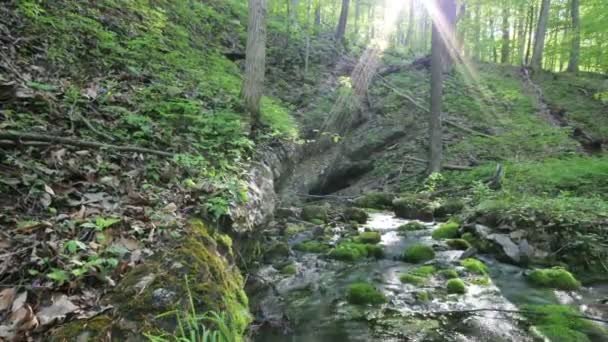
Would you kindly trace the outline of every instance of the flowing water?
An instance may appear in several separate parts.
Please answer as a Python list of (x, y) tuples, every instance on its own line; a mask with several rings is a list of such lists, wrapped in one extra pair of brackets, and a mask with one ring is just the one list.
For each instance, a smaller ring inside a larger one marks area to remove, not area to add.
[[(575, 292), (566, 292), (532, 287), (525, 279), (525, 269), (500, 262), (490, 256), (477, 255), (489, 268), (490, 282), (483, 284), (480, 276), (465, 271), (458, 263), (463, 251), (448, 250), (443, 244), (432, 239), (431, 234), (438, 224), (426, 223), (427, 229), (400, 235), (396, 228), (410, 221), (396, 218), (390, 213), (370, 213), (370, 219), (364, 227), (381, 233), (386, 258), (349, 263), (328, 259), (322, 255), (294, 252), (290, 257), (296, 263), (298, 271), (295, 275), (283, 275), (270, 265), (261, 268), (256, 276), (273, 286), (252, 296), (252, 305), (258, 318), (265, 323), (258, 327), (254, 340), (262, 342), (286, 341), (301, 342), (348, 341), (529, 341), (533, 340), (528, 324), (517, 314), (494, 311), (486, 311), (463, 313), (458, 311), (480, 309), (517, 310), (519, 306), (526, 304), (570, 304), (593, 315), (592, 307), (602, 298), (608, 297), (608, 286), (588, 288)], [(398, 276), (418, 266), (400, 261), (400, 256), (405, 248), (414, 243), (432, 244), (436, 251), (436, 258), (431, 263), (437, 266), (456, 268), (467, 285), (467, 292), (463, 295), (448, 295), (445, 289), (446, 279), (435, 274), (426, 285), (420, 287), (401, 283)], [(357, 281), (367, 281), (383, 292), (388, 300), (386, 304), (373, 306), (351, 305), (345, 301), (347, 285)], [(301, 233), (290, 240), (291, 245), (310, 238), (310, 233)], [(429, 293), (432, 299), (423, 301), (417, 299), (422, 291)], [(336, 228), (335, 242), (340, 234), (340, 228)], [(451, 315), (446, 311), (457, 311)]]

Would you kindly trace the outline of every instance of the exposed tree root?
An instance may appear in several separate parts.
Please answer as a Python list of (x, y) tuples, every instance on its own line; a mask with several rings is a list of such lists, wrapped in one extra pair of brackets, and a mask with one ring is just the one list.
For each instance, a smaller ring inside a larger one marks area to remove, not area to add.
[(42, 142), (88, 148), (98, 148), (112, 150), (116, 151), (131, 152), (150, 154), (166, 157), (175, 157), (174, 153), (140, 147), (116, 145), (97, 142), (55, 136), (49, 135), (28, 133), (12, 131), (8, 131), (4, 132), (0, 132), (0, 140), (6, 140), (13, 141), (17, 143), (24, 142)]

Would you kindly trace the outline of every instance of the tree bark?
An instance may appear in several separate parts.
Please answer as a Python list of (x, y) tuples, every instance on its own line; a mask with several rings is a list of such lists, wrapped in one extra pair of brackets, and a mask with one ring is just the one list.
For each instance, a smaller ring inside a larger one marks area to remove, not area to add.
[(549, 18), (550, 0), (542, 0), (541, 11), (539, 17), (538, 25), (534, 44), (534, 48), (530, 67), (534, 70), (540, 70), (542, 67), (545, 39)]
[(410, 45), (413, 40), (414, 24), (415, 19), (414, 14), (414, 0), (409, 0), (409, 11), (408, 15), (409, 15), (407, 31), (405, 39), (404, 45)]
[(310, 20), (311, 12), (312, 0), (307, 0), (306, 19), (306, 43), (305, 52), (304, 71), (304, 75), (305, 77), (308, 73), (309, 66), (310, 52), (310, 38), (311, 33), (310, 26)]
[(510, 35), (509, 24), (510, 14), (509, 3), (506, 1), (503, 5), (502, 22), (502, 35), (501, 58), (501, 64), (505, 64), (509, 63), (510, 45)]
[(475, 14), (474, 31), (475, 29), (474, 36), (474, 59), (479, 62), (481, 59), (481, 5), (479, 1), (475, 5)]
[(355, 18), (354, 29), (355, 37), (357, 37), (359, 33), (359, 29), (360, 11), (360, 4), (361, 0), (355, 0)]
[(518, 13), (520, 17), (518, 23), (518, 52), (517, 59), (516, 63), (517, 63), (523, 66), (525, 63), (524, 57), (525, 55), (525, 48), (527, 32), (526, 33), (527, 27), (527, 15), (523, 2)]
[(321, 9), (320, 0), (318, 0), (316, 5), (315, 8), (315, 13), (314, 24), (315, 32), (319, 32), (321, 27)]
[(347, 23), (350, 0), (342, 0), (341, 12), (340, 15), (338, 25), (336, 31), (335, 38), (337, 42), (342, 43), (343, 43), (345, 35), (346, 27)]
[(242, 92), (242, 97), (245, 110), (248, 115), (247, 120), (248, 125), (247, 129), (251, 132), (261, 123), (261, 114), (260, 105), (263, 89), (265, 70), (265, 63), (266, 53), (265, 49), (266, 39), (266, 26), (265, 21), (267, 6), (266, 0), (249, 0), (249, 10), (246, 53), (245, 74)]
[(528, 65), (530, 60), (533, 38), (534, 27), (535, 17), (535, 6), (533, 2), (531, 6), (530, 5), (529, 20), (528, 38), (527, 49), (525, 59), (525, 65)]
[(572, 29), (572, 44), (569, 61), (567, 69), (568, 72), (578, 72), (579, 68), (580, 46), (580, 0), (571, 0), (571, 7)]

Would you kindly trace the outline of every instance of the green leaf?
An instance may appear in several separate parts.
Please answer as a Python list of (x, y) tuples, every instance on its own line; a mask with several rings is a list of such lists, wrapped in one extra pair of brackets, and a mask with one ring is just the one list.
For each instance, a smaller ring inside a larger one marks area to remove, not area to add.
[(82, 242), (78, 240), (71, 240), (67, 242), (66, 241), (64, 248), (66, 250), (71, 254), (73, 254), (79, 250), (86, 250), (87, 246)]
[(61, 285), (67, 281), (69, 280), (69, 276), (67, 272), (63, 270), (59, 269), (52, 269), (52, 272), (51, 272), (47, 274), (47, 278), (48, 278), (52, 280), (58, 284)]

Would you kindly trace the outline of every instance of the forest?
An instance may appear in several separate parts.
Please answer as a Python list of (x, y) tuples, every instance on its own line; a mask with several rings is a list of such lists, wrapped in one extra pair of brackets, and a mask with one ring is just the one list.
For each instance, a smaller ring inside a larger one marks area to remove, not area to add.
[(505, 341), (598, 342), (608, 339), (608, 0), (4, 0), (0, 6), (0, 341), (301, 342), (360, 341)]

